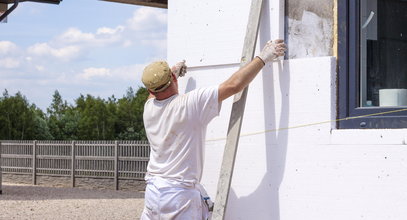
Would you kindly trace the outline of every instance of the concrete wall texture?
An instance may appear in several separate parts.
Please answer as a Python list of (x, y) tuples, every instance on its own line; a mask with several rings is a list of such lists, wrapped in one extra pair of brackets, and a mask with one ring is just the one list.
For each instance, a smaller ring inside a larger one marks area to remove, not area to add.
[[(300, 41), (303, 37), (312, 39), (316, 36), (308, 31), (315, 28), (311, 26), (298, 37), (301, 51), (296, 53), (295, 59), (280, 60), (266, 66), (249, 87), (245, 113), (235, 167), (226, 219), (287, 220), (295, 219), (332, 220), (355, 219), (405, 219), (407, 215), (407, 189), (407, 129), (351, 130), (339, 130), (335, 128), (336, 110), (336, 58), (331, 56), (330, 48), (326, 45), (332, 41), (332, 32), (326, 35), (325, 49), (304, 56), (302, 49), (312, 51), (313, 46)], [(186, 77), (179, 80), (181, 92), (188, 92), (192, 89), (221, 83), (239, 68), (239, 63), (250, 5), (250, 1), (199, 1), (178, 0), (169, 2), (168, 57), (170, 64), (186, 58), (189, 69)], [(205, 167), (202, 182), (207, 189), (211, 197), (215, 198), (218, 178), (233, 98), (223, 101), (220, 116), (214, 119), (208, 127), (206, 144)], [(267, 40), (285, 36), (290, 39), (291, 32), (284, 28), (287, 18), (284, 14), (284, 1), (265, 0), (259, 35), (257, 53)], [(304, 18), (318, 21), (321, 32), (327, 30), (323, 23), (333, 22), (329, 15), (318, 11), (318, 6), (331, 8), (334, 1), (300, 1), (312, 5), (312, 10), (307, 6), (298, 6), (304, 3), (289, 1), (288, 5), (293, 15), (288, 17), (297, 21), (299, 26), (308, 24), (303, 22)]]

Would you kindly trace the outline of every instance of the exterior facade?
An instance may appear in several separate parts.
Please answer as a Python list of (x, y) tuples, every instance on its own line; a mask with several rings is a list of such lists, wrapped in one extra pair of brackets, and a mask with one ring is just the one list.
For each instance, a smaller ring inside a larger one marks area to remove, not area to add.
[[(306, 219), (406, 219), (407, 191), (407, 125), (402, 105), (390, 108), (369, 102), (372, 106), (359, 105), (357, 110), (367, 107), (369, 111), (358, 115), (371, 114), (379, 111), (385, 114), (356, 118), (349, 118), (356, 116), (347, 104), (349, 100), (359, 100), (359, 97), (343, 100), (356, 85), (361, 85), (360, 91), (364, 88), (362, 84), (343, 80), (344, 66), (353, 67), (352, 57), (346, 57), (344, 49), (351, 50), (356, 43), (349, 40), (349, 19), (343, 17), (353, 13), (348, 1), (321, 0), (287, 1), (268, 0), (264, 2), (257, 46), (257, 54), (269, 39), (284, 38), (288, 44), (289, 50), (285, 58), (266, 66), (254, 81), (250, 84), (228, 205), (226, 219), (257, 219), (261, 220)], [(179, 80), (181, 94), (196, 88), (222, 83), (239, 67), (251, 1), (197, 1), (177, 0), (168, 2), (168, 58), (170, 64), (186, 58), (189, 71), (185, 77)], [(204, 172), (202, 182), (211, 197), (215, 197), (233, 98), (223, 103), (220, 115), (208, 126)], [(397, 119), (396, 123), (377, 123), (373, 119), (382, 117)], [(370, 10), (377, 15), (384, 15), (371, 5), (358, 10)], [(363, 26), (370, 15), (365, 13), (360, 19)], [(359, 120), (355, 127), (341, 122)], [(407, 53), (402, 44), (399, 48), (402, 54)], [(402, 110), (397, 113), (389, 112), (395, 110)], [(361, 5), (370, 3), (358, 1)], [(400, 81), (404, 76), (405, 72), (400, 75)], [(367, 47), (367, 53), (372, 49)], [(378, 94), (372, 93), (376, 98)]]

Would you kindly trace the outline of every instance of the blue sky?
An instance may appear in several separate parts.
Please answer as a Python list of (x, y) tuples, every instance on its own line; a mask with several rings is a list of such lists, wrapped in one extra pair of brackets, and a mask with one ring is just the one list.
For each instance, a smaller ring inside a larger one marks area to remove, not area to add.
[(140, 79), (144, 66), (153, 60), (166, 59), (167, 11), (163, 9), (108, 2), (96, 0), (65, 0), (59, 5), (23, 2), (9, 15), (7, 23), (0, 23), (0, 89), (2, 94), (6, 88), (12, 96), (19, 91), (32, 103), (45, 111), (50, 104), (55, 90), (59, 91), (63, 98), (72, 104), (80, 94), (90, 94), (97, 97), (106, 98), (112, 95), (121, 99), (128, 87), (137, 88), (142, 85)]

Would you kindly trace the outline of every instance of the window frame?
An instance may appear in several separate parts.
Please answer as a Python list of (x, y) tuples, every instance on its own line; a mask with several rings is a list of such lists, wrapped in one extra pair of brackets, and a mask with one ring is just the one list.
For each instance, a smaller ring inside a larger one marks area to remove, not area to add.
[[(338, 98), (337, 102), (338, 106), (338, 118), (337, 127), (340, 129), (373, 128), (379, 129), (384, 128), (407, 128), (407, 111), (402, 111), (390, 113), (385, 113), (387, 112), (406, 109), (406, 106), (394, 107), (358, 107), (359, 91), (360, 51), (359, 47), (360, 33), (359, 29), (360, 21), (360, 0), (338, 0), (338, 75)], [(343, 119), (354, 117), (363, 116), (365, 115), (372, 115), (366, 117), (354, 118), (347, 120)]]

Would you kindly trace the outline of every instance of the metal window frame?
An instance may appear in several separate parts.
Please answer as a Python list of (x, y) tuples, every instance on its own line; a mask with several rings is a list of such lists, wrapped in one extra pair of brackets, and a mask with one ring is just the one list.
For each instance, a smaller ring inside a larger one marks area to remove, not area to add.
[[(359, 24), (360, 26), (359, 6), (360, 0), (338, 0), (338, 103), (338, 118), (341, 119), (349, 117), (353, 117), (403, 109), (407, 107), (358, 107), (359, 87), (360, 54), (359, 47)], [(337, 126), (340, 129), (355, 129), (359, 128), (363, 129), (368, 128), (372, 129), (393, 128), (407, 128), (407, 110), (402, 112), (392, 113), (353, 119), (351, 120), (339, 120)]]

